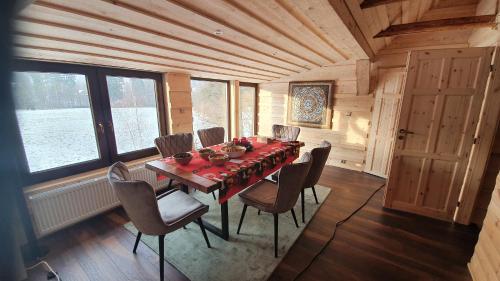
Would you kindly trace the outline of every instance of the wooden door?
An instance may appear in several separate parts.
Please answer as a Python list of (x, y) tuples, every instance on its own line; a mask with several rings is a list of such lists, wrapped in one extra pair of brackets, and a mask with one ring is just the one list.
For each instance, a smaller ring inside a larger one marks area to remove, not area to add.
[(412, 52), (409, 57), (407, 76), (397, 130), (397, 137), (384, 204), (386, 207), (410, 212), (445, 220), (452, 220), (456, 207), (474, 137), (492, 56), (493, 48), (469, 48), (461, 49), (425, 50)]
[(367, 150), (367, 155), (366, 159), (365, 172), (385, 178), (387, 178), (394, 145), (395, 135), (395, 127), (400, 107), (405, 72), (405, 68), (388, 68), (379, 70), (378, 77), (377, 87), (375, 91), (375, 100), (371, 122), (371, 126)]

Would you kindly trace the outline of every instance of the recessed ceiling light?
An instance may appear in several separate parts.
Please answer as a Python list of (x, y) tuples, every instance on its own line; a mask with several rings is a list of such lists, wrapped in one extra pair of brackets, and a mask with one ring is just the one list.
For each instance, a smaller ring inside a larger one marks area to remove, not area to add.
[(223, 35), (223, 31), (219, 29), (218, 29), (216, 30), (215, 30), (214, 34), (217, 35)]

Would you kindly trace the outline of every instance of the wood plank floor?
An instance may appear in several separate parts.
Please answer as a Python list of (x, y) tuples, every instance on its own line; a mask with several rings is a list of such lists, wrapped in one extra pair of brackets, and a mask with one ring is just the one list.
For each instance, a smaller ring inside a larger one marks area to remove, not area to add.
[[(383, 194), (381, 189), (367, 205), (347, 222), (339, 227), (335, 239), (320, 257), (299, 280), (472, 280), (465, 265), (471, 256), (477, 239), (478, 231), (475, 227), (467, 227), (434, 220), (399, 212), (383, 209), (381, 205)], [(122, 209), (117, 209), (42, 239), (42, 243), (50, 247), (51, 251), (47, 259), (53, 268), (60, 273), (62, 280), (159, 280), (158, 256), (146, 246), (140, 247), (136, 256), (131, 253), (135, 238), (121, 226), (128, 221)], [(384, 183), (382, 179), (362, 173), (327, 166), (320, 181), (321, 185), (332, 187), (332, 191), (313, 219), (272, 275), (270, 280), (293, 280), (296, 275), (322, 246), (331, 234), (336, 222), (344, 218), (364, 202), (370, 194)], [(165, 261), (166, 280), (187, 280), (184, 276)], [(39, 268), (31, 271), (28, 280), (47, 280), (45, 275)], [(236, 226), (230, 226), (231, 235), (235, 235)]]

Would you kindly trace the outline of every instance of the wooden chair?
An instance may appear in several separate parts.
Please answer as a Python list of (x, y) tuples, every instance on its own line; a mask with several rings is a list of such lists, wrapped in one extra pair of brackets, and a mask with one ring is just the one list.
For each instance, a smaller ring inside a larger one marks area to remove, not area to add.
[(219, 144), (224, 143), (225, 139), (225, 131), (223, 127), (212, 127), (214, 128), (202, 129), (198, 130), (197, 133), (201, 143), (203, 147), (208, 147), (210, 146)]
[[(169, 157), (173, 155), (178, 153), (191, 151), (193, 146), (193, 135), (190, 133), (181, 133), (177, 134), (164, 136), (159, 137), (154, 140), (156, 147), (163, 158)], [(167, 190), (171, 187), (173, 183), (173, 179), (170, 179), (168, 185)]]
[[(324, 168), (330, 152), (331, 150), (331, 143), (325, 140), (323, 140), (319, 147), (317, 147), (311, 150), (312, 160), (311, 167), (304, 183), (304, 187), (301, 193), (301, 206), (302, 222), (305, 223), (305, 189), (311, 188), (315, 199), (316, 204), (320, 204), (319, 203), (314, 185), (315, 186), (317, 184)], [(278, 181), (280, 170), (271, 176), (274, 181)], [(305, 160), (302, 157), (297, 161), (300, 162)]]
[(138, 231), (133, 251), (135, 253), (142, 234), (153, 235), (158, 236), (159, 240), (160, 272), (160, 279), (164, 281), (164, 239), (165, 235), (178, 229), (196, 220), (200, 227), (208, 248), (211, 247), (201, 219), (202, 215), (208, 212), (209, 206), (203, 204), (178, 189), (174, 189), (156, 197), (153, 187), (144, 181), (136, 180), (132, 180), (126, 166), (121, 162), (117, 162), (110, 167), (108, 173), (108, 179), (127, 214)]
[(300, 133), (300, 129), (299, 127), (289, 126), (274, 124), (272, 127), (273, 138), (278, 139), (289, 141), (295, 141), (297, 140)]
[(241, 229), (242, 224), (246, 211), (248, 205), (256, 208), (260, 211), (272, 213), (274, 217), (274, 235), (275, 257), (278, 257), (278, 214), (291, 211), (297, 227), (298, 226), (293, 208), (297, 201), (310, 168), (312, 156), (307, 151), (302, 158), (303, 162), (286, 165), (282, 168), (279, 177), (277, 188), (274, 183), (267, 181), (263, 181), (245, 190), (239, 194), (239, 198), (244, 204), (238, 227), (237, 234), (239, 234)]

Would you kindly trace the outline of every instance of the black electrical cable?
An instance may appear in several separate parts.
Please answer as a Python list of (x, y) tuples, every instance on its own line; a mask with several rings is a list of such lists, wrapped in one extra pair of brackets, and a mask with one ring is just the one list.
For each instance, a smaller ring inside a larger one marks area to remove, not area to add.
[(362, 205), (360, 206), (349, 215), (345, 218), (337, 222), (336, 223), (331, 236), (328, 241), (324, 244), (320, 251), (313, 257), (304, 269), (303, 269), (295, 276), (294, 281), (300, 278), (310, 267), (314, 262), (324, 251), (333, 240), (334, 240), (337, 228), (341, 225), (347, 221), (364, 207), (369, 203), (369, 202), (375, 195), (378, 192), (386, 185), (384, 183), (383, 185), (376, 189)]

